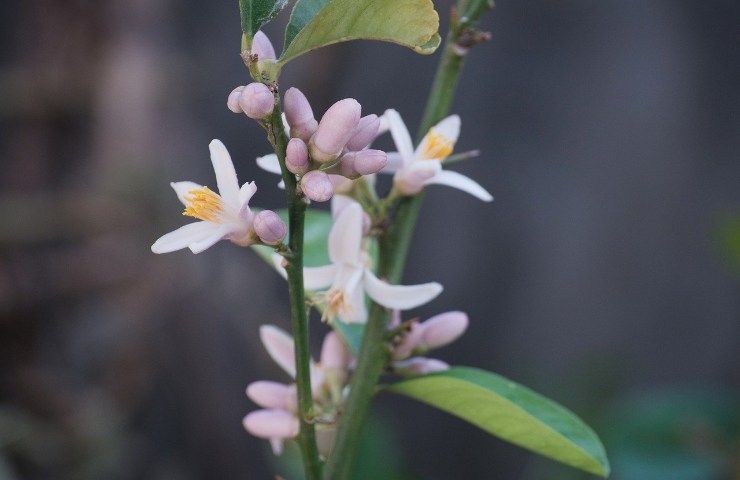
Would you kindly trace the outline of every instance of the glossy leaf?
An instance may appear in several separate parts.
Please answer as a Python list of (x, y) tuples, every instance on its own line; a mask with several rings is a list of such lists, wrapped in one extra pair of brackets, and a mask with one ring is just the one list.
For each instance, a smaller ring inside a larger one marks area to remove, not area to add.
[(280, 11), (288, 2), (288, 0), (239, 0), (239, 5), (242, 30), (251, 39), (262, 26), (277, 15)]
[(439, 44), (439, 40), (435, 38), (439, 25), (439, 17), (430, 0), (300, 0), (295, 7), (286, 34), (286, 47), (279, 62), (284, 63), (317, 48), (345, 41), (363, 39), (385, 41), (399, 44), (413, 49), (419, 53), (428, 54), (433, 52)]
[(456, 367), (447, 371), (418, 377), (396, 383), (386, 388), (389, 391), (410, 397), (457, 416), (502, 439), (552, 459), (594, 474), (606, 477), (609, 472), (609, 466), (603, 446), (594, 432), (573, 413), (552, 401), (499, 375), (478, 369), (466, 367)]

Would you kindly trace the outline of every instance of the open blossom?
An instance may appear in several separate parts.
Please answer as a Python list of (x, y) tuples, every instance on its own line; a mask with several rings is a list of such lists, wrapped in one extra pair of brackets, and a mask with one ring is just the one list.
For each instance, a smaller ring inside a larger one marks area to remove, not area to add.
[(446, 185), (466, 192), (486, 202), (492, 201), (494, 197), (473, 180), (459, 173), (443, 169), (444, 160), (452, 153), (460, 131), (460, 118), (456, 115), (448, 116), (430, 129), (415, 150), (408, 129), (397, 111), (388, 109), (384, 115), (398, 152), (389, 152), (388, 163), (382, 172), (394, 174), (394, 184), (399, 191), (405, 195), (414, 195), (420, 192), (424, 186), (431, 184)]
[(365, 292), (377, 303), (386, 307), (402, 310), (414, 308), (429, 302), (441, 293), (443, 287), (435, 282), (411, 286), (392, 285), (377, 278), (370, 268), (368, 254), (363, 248), (363, 211), (359, 204), (351, 202), (342, 209), (331, 229), (328, 241), (329, 256), (332, 264), (321, 267), (308, 267), (304, 269), (305, 287), (310, 290), (328, 289), (323, 295), (324, 303), (324, 319), (332, 319), (336, 317), (347, 323), (364, 323), (367, 319), (367, 310), (365, 304)]
[[(159, 238), (151, 247), (153, 253), (167, 253), (188, 247), (194, 253), (200, 253), (223, 238), (241, 246), (247, 246), (261, 240), (254, 228), (254, 220), (255, 216), (249, 207), (249, 202), (257, 188), (254, 182), (248, 182), (239, 187), (237, 178), (232, 160), (224, 145), (218, 140), (213, 140), (209, 146), (218, 189), (218, 194), (205, 186), (187, 181), (170, 183), (184, 207), (183, 215), (195, 218), (200, 221), (188, 224)], [(275, 243), (280, 240), (276, 236), (282, 231), (276, 220), (276, 215), (266, 214), (263, 224), (270, 229), (263, 230), (271, 235), (266, 243)]]
[[(317, 428), (320, 449), (323, 455), (327, 455), (333, 443), (335, 423), (339, 409), (342, 403), (352, 357), (347, 348), (335, 332), (330, 332), (324, 339), (319, 362), (310, 361), (312, 390), (315, 412), (322, 418)], [(297, 392), (295, 384), (285, 384), (264, 380), (251, 383), (247, 388), (247, 396), (262, 409), (249, 413), (243, 420), (244, 428), (253, 435), (269, 440), (275, 454), (279, 455), (282, 451), (283, 441), (295, 437), (299, 432), (299, 423), (297, 415)], [(292, 338), (288, 333), (273, 325), (265, 325), (260, 328), (260, 335), (262, 342), (272, 359), (291, 377), (295, 378), (295, 361)]]

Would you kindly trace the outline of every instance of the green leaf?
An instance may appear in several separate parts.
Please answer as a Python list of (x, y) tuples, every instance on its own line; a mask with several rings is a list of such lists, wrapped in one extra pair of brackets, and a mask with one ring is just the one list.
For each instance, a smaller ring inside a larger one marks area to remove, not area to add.
[[(327, 212), (318, 210), (307, 210), (304, 231), (304, 265), (309, 267), (322, 266), (326, 265), (330, 263), (328, 256), (327, 242), (328, 236), (332, 223), (331, 215)], [(266, 246), (251, 246), (269, 265), (274, 266), (273, 261), (274, 249)], [(277, 211), (281, 218), (288, 224), (288, 212), (285, 208)]]
[(594, 474), (606, 477), (609, 473), (609, 466), (603, 446), (595, 433), (572, 412), (538, 394), (499, 375), (470, 367), (456, 367), (443, 372), (414, 378), (396, 383), (386, 388), (389, 391), (410, 397), (457, 416), (502, 439), (552, 459)]
[(288, 0), (239, 0), (239, 5), (241, 20), (242, 31), (250, 38), (254, 37), (257, 31), (266, 23), (277, 15), (280, 11), (288, 2)]
[(299, 0), (294, 9), (286, 33), (286, 47), (280, 59), (283, 64), (299, 56), (317, 48), (345, 41), (362, 39), (386, 41), (399, 44), (413, 49), (419, 53), (431, 54), (439, 44), (439, 40), (434, 38), (439, 26), (439, 18), (431, 0)]

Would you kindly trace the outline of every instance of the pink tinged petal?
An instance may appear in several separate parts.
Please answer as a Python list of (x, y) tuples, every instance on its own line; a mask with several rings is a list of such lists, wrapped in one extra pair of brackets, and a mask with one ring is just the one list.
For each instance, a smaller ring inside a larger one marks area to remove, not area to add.
[(314, 117), (310, 104), (304, 94), (296, 88), (293, 87), (288, 89), (284, 95), (284, 108), (287, 121), (290, 127), (290, 136), (302, 139), (304, 142), (308, 142), (310, 138), (316, 131), (318, 124)]
[(260, 338), (265, 348), (272, 359), (287, 373), (292, 377), (295, 377), (295, 367), (294, 344), (293, 338), (285, 331), (273, 325), (264, 325), (260, 327)]
[(299, 424), (298, 420), (292, 413), (278, 409), (266, 409), (264, 410), (258, 410), (250, 413), (243, 419), (243, 425), (248, 432), (256, 437), (268, 439), (287, 439), (295, 437), (299, 431)]
[(320, 290), (329, 287), (333, 282), (335, 278), (337, 270), (336, 265), (328, 265), (320, 267), (304, 267), (304, 288), (308, 290)]
[(368, 147), (377, 136), (380, 124), (380, 120), (377, 115), (373, 114), (360, 118), (359, 122), (352, 136), (347, 143), (346, 148), (351, 151), (358, 151)]
[(263, 60), (276, 60), (276, 54), (273, 45), (267, 36), (262, 31), (258, 31), (254, 36), (252, 40), (252, 44), (250, 52), (253, 55), (257, 55), (258, 61)]
[(424, 183), (426, 184), (433, 184), (449, 186), (463, 191), (470, 194), (483, 201), (490, 202), (493, 200), (493, 196), (480, 185), (472, 179), (457, 172), (446, 170), (442, 170)]
[(283, 440), (274, 438), (270, 439), (269, 440), (274, 456), (279, 456), (283, 453), (284, 444)]
[(427, 320), (421, 324), (421, 343), (428, 349), (438, 348), (454, 341), (464, 333), (468, 326), (468, 317), (464, 312), (456, 311), (452, 311), (437, 315)]
[(174, 182), (170, 183), (171, 187), (175, 190), (177, 196), (181, 203), (186, 206), (189, 204), (188, 200), (186, 199), (191, 191), (194, 190), (203, 188), (203, 186), (193, 182), (187, 181), (183, 181), (181, 182)]
[(346, 370), (348, 368), (352, 358), (350, 353), (344, 343), (336, 332), (332, 331), (325, 336), (322, 346), (320, 360), (320, 365), (322, 369)]
[(364, 278), (365, 288), (369, 296), (379, 304), (389, 308), (405, 310), (411, 309), (427, 303), (438, 296), (442, 292), (443, 288), (439, 283), (434, 282), (412, 286), (392, 285), (379, 279), (367, 268), (364, 273)]
[(403, 158), (399, 152), (387, 152), (387, 161), (381, 172), (386, 173), (393, 173), (397, 171), (403, 167)]
[(268, 172), (276, 174), (280, 174), (282, 173), (278, 158), (276, 154), (272, 153), (256, 158), (256, 162), (259, 167)]
[(309, 144), (309, 151), (312, 159), (321, 163), (329, 162), (338, 158), (347, 143), (352, 136), (359, 122), (361, 113), (361, 106), (355, 99), (348, 98), (339, 101), (332, 105), (326, 112), (319, 123), (316, 133), (311, 138)]
[(390, 109), (383, 114), (388, 123), (389, 129), (397, 149), (405, 162), (409, 162), (413, 158), (414, 154), (413, 144), (408, 130), (401, 117), (396, 110)]
[(253, 82), (246, 86), (239, 96), (239, 104), (241, 108), (248, 117), (259, 120), (264, 118), (270, 114), (274, 107), (275, 99), (271, 90), (264, 83)]
[(309, 167), (308, 148), (303, 140), (296, 138), (292, 138), (288, 143), (286, 151), (286, 156), (285, 160), (287, 169), (291, 172), (298, 175), (303, 175), (308, 171)]
[(204, 221), (200, 221), (185, 225), (159, 238), (151, 247), (152, 252), (157, 254), (168, 253), (185, 248), (192, 244), (208, 238), (218, 231), (220, 227), (216, 224)]
[(334, 188), (329, 176), (325, 172), (318, 170), (313, 170), (304, 175), (300, 181), (300, 185), (301, 189), (306, 196), (313, 201), (322, 202), (329, 200), (333, 196)]
[(239, 196), (239, 185), (233, 163), (227, 149), (221, 141), (214, 139), (209, 145), (212, 162), (216, 177), (219, 193), (225, 203), (238, 211), (240, 207)]
[(330, 231), (328, 241), (328, 251), (330, 259), (334, 263), (343, 263), (353, 265), (359, 264), (361, 255), (361, 251), (363, 219), (363, 208), (355, 202), (345, 207), (334, 223)]
[(416, 357), (405, 360), (393, 362), (393, 368), (395, 372), (401, 375), (423, 375), (447, 370), (450, 368), (448, 364), (440, 360), (421, 357)]
[(245, 87), (246, 86), (238, 86), (230, 93), (227, 99), (227, 108), (235, 113), (244, 113), (239, 103), (239, 98), (241, 94)]
[(295, 411), (297, 402), (295, 385), (286, 385), (281, 383), (269, 381), (258, 381), (252, 383), (247, 387), (246, 394), (254, 403), (263, 408), (274, 409), (278, 409), (290, 411)]
[(247, 182), (243, 184), (239, 191), (239, 196), (238, 194), (240, 205), (244, 206), (248, 204), (254, 194), (256, 193), (257, 189), (256, 183), (254, 182)]
[(263, 210), (256, 215), (253, 220), (253, 227), (255, 232), (263, 242), (269, 245), (274, 245), (283, 240), (287, 233), (287, 227), (281, 218), (274, 212), (270, 210)]
[[(233, 232), (234, 227), (229, 225), (220, 225), (210, 236), (192, 243), (187, 247), (195, 254), (200, 253), (209, 248), (228, 235)], [(240, 246), (248, 246), (243, 244)]]
[(406, 165), (394, 175), (394, 184), (404, 195), (414, 195), (420, 192), (426, 183), (437, 175), (442, 169), (440, 163), (435, 161), (419, 160)]

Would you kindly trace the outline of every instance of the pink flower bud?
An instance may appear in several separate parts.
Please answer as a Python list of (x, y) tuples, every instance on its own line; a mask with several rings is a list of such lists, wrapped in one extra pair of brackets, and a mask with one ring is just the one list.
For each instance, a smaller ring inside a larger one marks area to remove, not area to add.
[(412, 376), (417, 375), (423, 375), (446, 370), (449, 369), (449, 365), (441, 360), (433, 359), (422, 357), (416, 357), (405, 360), (394, 362), (393, 367), (394, 371), (399, 374)]
[(336, 332), (332, 331), (325, 336), (322, 346), (320, 361), (321, 367), (324, 369), (345, 370), (348, 368), (351, 361), (351, 355), (345, 345)]
[(467, 328), (468, 324), (468, 316), (463, 312), (453, 311), (437, 315), (429, 319), (421, 324), (421, 343), (428, 349), (438, 348), (452, 342), (461, 336)]
[(255, 232), (264, 243), (270, 245), (274, 245), (283, 240), (287, 232), (287, 227), (281, 218), (274, 212), (270, 210), (263, 210), (256, 214), (253, 220), (253, 227)]
[(339, 101), (332, 105), (326, 112), (319, 123), (318, 128), (308, 144), (311, 158), (320, 163), (330, 162), (338, 158), (347, 143), (352, 136), (360, 120), (361, 106), (355, 99), (348, 98)]
[(310, 138), (316, 131), (318, 123), (315, 119), (310, 104), (304, 94), (296, 88), (292, 87), (284, 93), (284, 109), (289, 126), (291, 136), (302, 139), (304, 142), (308, 142)]
[(382, 169), (387, 164), (387, 155), (384, 151), (367, 149), (356, 152), (349, 152), (342, 157), (340, 165), (340, 173), (347, 178), (356, 178), (363, 175), (368, 175), (376, 173)]
[(367, 147), (377, 136), (380, 125), (380, 120), (378, 116), (374, 114), (370, 114), (361, 118), (351, 138), (347, 143), (346, 148), (351, 151), (358, 151)]
[(271, 409), (278, 409), (290, 411), (295, 411), (297, 404), (297, 395), (295, 385), (287, 385), (270, 381), (258, 381), (252, 383), (247, 387), (246, 394), (252, 401), (261, 407)]
[(335, 174), (330, 174), (329, 177), (331, 181), (334, 188), (334, 192), (338, 194), (342, 194), (350, 192), (354, 184), (353, 181), (341, 175)]
[(248, 432), (256, 437), (268, 439), (286, 439), (295, 437), (299, 431), (299, 423), (297, 418), (292, 414), (286, 411), (278, 409), (267, 409), (263, 410), (259, 410), (249, 413), (243, 420), (243, 425)]
[(267, 60), (275, 60), (276, 56), (274, 48), (270, 40), (262, 31), (258, 31), (253, 38), (250, 53), (257, 56), (258, 61)]
[(324, 172), (317, 170), (309, 172), (301, 178), (300, 185), (303, 192), (310, 199), (319, 202), (327, 201), (332, 197), (334, 192), (332, 183), (328, 175)]
[(295, 174), (300, 175), (304, 174), (308, 171), (309, 167), (308, 149), (304, 141), (299, 138), (292, 138), (288, 143), (286, 153), (286, 166), (289, 171)]
[(245, 87), (239, 98), (239, 104), (246, 115), (253, 119), (261, 119), (272, 113), (274, 106), (274, 98), (273, 94), (265, 84), (254, 82)]
[(409, 329), (403, 336), (401, 342), (395, 348), (392, 355), (395, 360), (402, 360), (408, 358), (419, 345), (419, 344), (422, 339), (423, 329), (419, 322), (414, 320), (410, 322)]
[(228, 109), (235, 113), (244, 113), (239, 103), (239, 98), (241, 94), (245, 87), (246, 86), (237, 86), (229, 95), (227, 101), (227, 105)]

